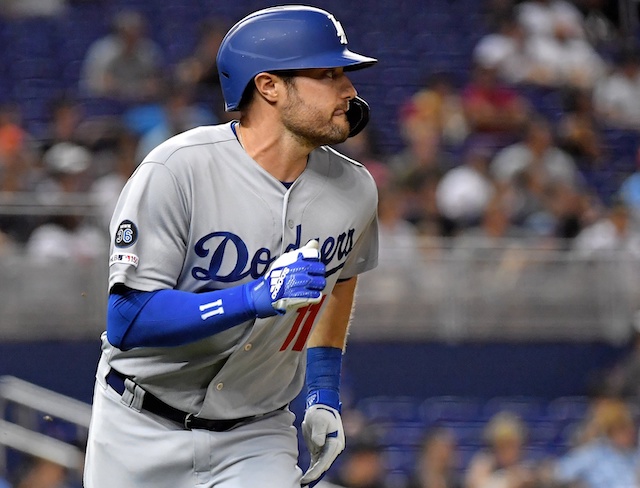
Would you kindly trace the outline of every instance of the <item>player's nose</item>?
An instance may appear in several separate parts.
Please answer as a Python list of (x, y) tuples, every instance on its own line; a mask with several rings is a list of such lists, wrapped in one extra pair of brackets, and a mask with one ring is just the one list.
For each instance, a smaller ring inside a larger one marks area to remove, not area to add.
[(341, 83), (341, 87), (340, 87), (343, 98), (350, 100), (357, 96), (357, 91), (349, 78), (345, 73), (340, 78)]

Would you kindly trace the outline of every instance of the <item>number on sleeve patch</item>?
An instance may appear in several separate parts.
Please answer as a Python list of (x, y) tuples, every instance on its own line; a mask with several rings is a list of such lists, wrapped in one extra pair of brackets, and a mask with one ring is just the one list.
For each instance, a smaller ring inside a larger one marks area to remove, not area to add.
[(119, 225), (115, 237), (114, 243), (116, 247), (123, 248), (129, 247), (137, 241), (138, 237), (138, 233), (137, 228), (134, 223), (128, 220), (123, 220)]

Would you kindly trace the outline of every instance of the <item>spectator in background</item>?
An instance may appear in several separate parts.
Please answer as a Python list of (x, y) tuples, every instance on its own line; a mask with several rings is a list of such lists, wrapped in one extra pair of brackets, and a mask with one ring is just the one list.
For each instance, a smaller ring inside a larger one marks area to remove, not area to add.
[[(49, 219), (34, 230), (26, 243), (26, 252), (31, 259), (46, 261), (50, 259), (72, 260), (76, 262), (88, 261), (103, 257), (109, 246), (104, 233), (82, 215), (81, 209), (71, 206), (68, 213), (55, 212)], [(86, 177), (91, 164), (91, 154), (85, 149), (71, 143), (59, 143), (48, 150), (43, 159), (49, 176), (39, 187), (38, 196), (46, 203), (53, 205), (69, 204), (69, 198), (77, 198), (81, 193), (87, 195), (86, 200), (81, 199), (77, 201), (78, 206), (89, 204)]]
[(533, 467), (526, 459), (523, 449), (526, 443), (526, 428), (521, 419), (509, 412), (499, 412), (491, 418), (485, 429), (485, 440), (489, 449), (478, 452), (472, 458), (465, 474), (465, 488), (534, 488), (536, 476)]
[(14, 488), (71, 488), (76, 485), (71, 485), (68, 481), (68, 476), (67, 469), (62, 466), (48, 460), (40, 458), (32, 458), (23, 469), (23, 472), (18, 475), (18, 478), (14, 484)]
[(82, 68), (81, 91), (91, 96), (109, 98), (129, 103), (142, 103), (156, 100), (160, 94), (161, 84), (162, 53), (158, 45), (146, 36), (146, 23), (144, 18), (138, 11), (124, 10), (115, 15), (112, 33), (95, 41), (88, 49)]
[(592, 169), (602, 164), (603, 152), (602, 142), (599, 132), (599, 128), (592, 101), (591, 92), (575, 88), (564, 91), (564, 110), (557, 127), (558, 139), (558, 146), (574, 159), (579, 167)]
[(607, 0), (581, 0), (576, 4), (583, 14), (584, 19), (583, 24), (587, 41), (602, 55), (608, 60), (618, 45), (621, 45), (621, 35), (617, 25), (619, 20), (618, 6), (616, 2), (611, 2)]
[(640, 130), (640, 52), (634, 49), (624, 51), (618, 55), (615, 70), (601, 81), (595, 88), (593, 96), (595, 109), (598, 116), (602, 118), (606, 124), (617, 127)]
[(553, 237), (568, 239), (575, 237), (580, 230), (584, 218), (588, 213), (592, 205), (591, 196), (586, 190), (582, 176), (571, 157), (554, 144), (551, 126), (545, 118), (535, 117), (528, 122), (522, 141), (500, 151), (491, 163), (491, 171), (499, 191), (512, 210), (512, 221), (541, 237)]
[[(479, 225), (462, 229), (456, 234), (454, 242), (456, 249), (477, 251), (482, 254), (486, 254), (486, 251), (496, 250), (495, 255), (502, 256), (505, 247), (520, 248), (520, 241), (532, 237), (532, 233), (521, 227), (513, 224), (511, 220), (511, 211), (505, 199), (500, 195), (496, 194), (488, 203), (484, 209)], [(514, 242), (518, 245), (513, 246)]]
[(63, 13), (67, 5), (67, 0), (0, 0), (0, 15), (10, 19), (36, 17), (54, 17)]
[(519, 4), (517, 8), (518, 21), (523, 25), (526, 30), (528, 36), (543, 37), (552, 38), (555, 34), (556, 30), (560, 25), (562, 29), (567, 29), (575, 36), (584, 37), (584, 19), (577, 7), (570, 2), (565, 0), (528, 0)]
[(436, 191), (437, 204), (441, 214), (452, 223), (453, 229), (461, 229), (466, 227), (478, 225), (486, 207), (494, 194), (495, 188), (489, 174), (489, 166), (493, 153), (492, 149), (479, 145), (471, 145), (466, 151), (463, 164), (452, 169), (443, 176), (438, 185)]
[[(10, 193), (28, 192), (34, 189), (37, 179), (36, 154), (34, 146), (34, 141), (21, 124), (19, 108), (12, 104), (5, 104), (0, 106), (0, 193)], [(0, 220), (0, 247), (6, 250), (13, 249), (15, 244), (23, 244), (26, 240), (33, 227), (30, 217), (14, 215), (1, 215)]]
[(627, 353), (611, 370), (607, 372), (606, 383), (610, 390), (620, 398), (629, 402), (637, 408), (640, 407), (640, 381), (637, 380), (640, 378), (640, 310), (636, 310), (632, 319), (632, 330)]
[(388, 165), (396, 181), (406, 181), (427, 173), (441, 176), (453, 166), (452, 162), (444, 152), (442, 146), (442, 134), (438, 125), (431, 121), (427, 122), (415, 116), (415, 107), (411, 104), (406, 104), (401, 111), (399, 123), (402, 138), (405, 145), (404, 150), (388, 158)]
[(113, 170), (106, 173), (95, 180), (92, 184), (89, 192), (93, 200), (98, 206), (98, 225), (104, 232), (108, 232), (109, 224), (118, 199), (121, 192), (127, 181), (134, 171), (139, 161), (136, 156), (136, 151), (138, 144), (138, 139), (132, 134), (124, 130), (119, 135), (115, 159), (115, 164)]
[(497, 19), (497, 30), (481, 38), (473, 52), (473, 58), (476, 63), (485, 66), (496, 66), (497, 71), (500, 78), (510, 84), (529, 84), (547, 86), (552, 83), (552, 73), (549, 66), (538, 62), (530, 51), (525, 30), (511, 11)]
[(350, 443), (343, 453), (341, 461), (338, 466), (338, 472), (336, 476), (332, 477), (331, 481), (344, 488), (387, 488), (384, 480), (385, 474), (384, 463), (382, 455), (382, 450), (376, 438), (375, 433), (371, 428), (363, 430), (358, 437), (350, 439)]
[(19, 107), (10, 103), (0, 105), (0, 191), (9, 192), (27, 191), (33, 188), (34, 166), (35, 158), (33, 137), (21, 126), (20, 112)]
[(49, 120), (47, 124), (45, 133), (39, 138), (40, 142), (40, 149), (43, 154), (55, 144), (61, 142), (70, 142), (78, 144), (83, 143), (79, 130), (84, 117), (83, 109), (77, 101), (71, 97), (63, 95), (54, 98), (50, 101), (48, 112)]
[(527, 119), (529, 111), (528, 104), (515, 90), (507, 86), (500, 81), (498, 75), (498, 67), (494, 60), (480, 60), (473, 65), (472, 78), (463, 91), (462, 97), (465, 114), (471, 133), (480, 134), (490, 141), (494, 147), (502, 147), (512, 142)]
[(177, 82), (193, 88), (197, 99), (209, 102), (216, 112), (216, 117), (220, 119), (231, 116), (226, 112), (224, 112), (219, 77), (216, 64), (217, 54), (220, 44), (229, 27), (227, 22), (217, 18), (210, 18), (202, 21), (198, 29), (198, 38), (197, 43), (192, 53), (178, 63), (175, 69), (175, 78)]
[(543, 209), (550, 215), (554, 213), (559, 215), (571, 213), (568, 209), (554, 208), (552, 213), (552, 204), (572, 204), (578, 197), (582, 189), (582, 178), (574, 162), (569, 155), (554, 145), (552, 130), (547, 120), (541, 117), (533, 117), (526, 125), (521, 141), (500, 150), (491, 163), (490, 170), (501, 194), (511, 193), (513, 201), (514, 219), (522, 224), (532, 215)]
[(193, 102), (193, 87), (185, 84), (168, 84), (163, 97), (162, 108), (158, 122), (141, 136), (136, 157), (137, 162), (142, 161), (147, 154), (158, 145), (173, 136), (185, 131), (199, 126), (217, 123), (217, 120), (212, 112), (201, 107)]
[(445, 428), (435, 427), (428, 431), (421, 445), (416, 466), (416, 471), (406, 488), (462, 488), (462, 481), (456, 471), (457, 459), (457, 444), (453, 433)]
[(636, 228), (640, 222), (640, 146), (636, 152), (636, 167), (635, 171), (624, 179), (618, 191), (618, 197), (627, 207), (631, 213)]
[(557, 461), (553, 471), (553, 477), (557, 482), (566, 483), (574, 483), (586, 488), (624, 488), (635, 487), (640, 484), (640, 454), (637, 447), (637, 431), (635, 423), (627, 405), (622, 402), (609, 402), (600, 413), (601, 430), (600, 435), (582, 445), (575, 448)]
[(629, 209), (622, 201), (615, 201), (607, 211), (607, 215), (582, 230), (575, 238), (573, 248), (580, 256), (591, 257), (600, 253), (622, 253), (627, 256), (640, 259), (640, 233), (633, 227), (633, 223)]
[[(121, 122), (118, 117), (86, 117), (83, 105), (73, 96), (64, 94), (55, 97), (50, 101), (47, 114), (48, 119), (45, 131), (38, 140), (40, 155), (44, 155), (46, 151), (58, 143), (65, 142), (76, 144), (91, 150), (96, 159), (103, 159), (104, 153), (111, 152), (119, 133)], [(106, 165), (101, 162), (98, 173), (100, 173)], [(108, 171), (108, 166), (104, 169)]]
[(584, 37), (583, 33), (574, 28), (570, 23), (557, 22), (551, 36), (532, 36), (527, 40), (528, 50), (532, 55), (533, 63), (539, 66), (546, 66), (549, 71), (548, 84), (555, 87), (574, 87), (584, 89), (590, 89), (606, 74), (606, 66), (604, 61)]
[(406, 203), (404, 217), (419, 228), (420, 232), (433, 236), (441, 235), (446, 231), (442, 229), (443, 222), (436, 203), (435, 193), (439, 180), (452, 166), (452, 161), (443, 151), (440, 131), (432, 124), (422, 123), (405, 110), (403, 110), (400, 123), (403, 137), (407, 146), (399, 153), (389, 158), (388, 163), (392, 176), (392, 181), (398, 184), (404, 193), (404, 198)]
[(456, 146), (463, 142), (468, 133), (468, 129), (465, 118), (460, 95), (455, 88), (448, 73), (438, 72), (431, 75), (425, 84), (425, 87), (413, 95), (405, 109), (405, 116), (409, 119), (413, 119), (417, 123), (435, 127), (440, 132), (442, 140), (446, 145)]

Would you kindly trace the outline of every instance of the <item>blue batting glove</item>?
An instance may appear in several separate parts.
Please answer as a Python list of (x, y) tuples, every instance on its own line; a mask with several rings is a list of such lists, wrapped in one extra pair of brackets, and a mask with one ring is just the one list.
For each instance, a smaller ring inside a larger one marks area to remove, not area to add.
[(320, 260), (318, 241), (312, 240), (300, 249), (290, 251), (280, 256), (272, 265), (263, 277), (245, 285), (245, 295), (259, 319), (285, 313), (290, 310), (294, 310), (307, 305), (320, 302), (326, 283), (325, 275), (326, 267)]

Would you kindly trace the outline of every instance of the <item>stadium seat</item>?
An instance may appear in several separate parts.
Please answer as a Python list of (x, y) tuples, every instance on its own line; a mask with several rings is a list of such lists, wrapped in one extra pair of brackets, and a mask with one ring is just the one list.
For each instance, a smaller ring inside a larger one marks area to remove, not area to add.
[(385, 446), (404, 447), (419, 447), (421, 444), (427, 431), (427, 429), (423, 423), (417, 422), (394, 422), (380, 424), (380, 429), (381, 433), (380, 440), (381, 445)]
[(478, 420), (482, 409), (480, 401), (472, 398), (452, 396), (440, 396), (428, 398), (421, 404), (421, 415), (425, 423), (432, 423), (446, 421), (463, 421)]
[(537, 420), (544, 419), (546, 411), (546, 404), (542, 399), (534, 397), (518, 396), (506, 396), (504, 397), (496, 397), (489, 399), (483, 408), (483, 415), (488, 419), (494, 415), (502, 411), (506, 411), (511, 412), (517, 415), (524, 421)]
[(356, 406), (371, 422), (417, 422), (421, 420), (420, 411), (420, 404), (419, 400), (413, 397), (402, 396), (398, 397), (390, 396), (378, 396), (374, 397), (370, 397), (360, 400)]
[(438, 423), (439, 426), (449, 430), (454, 436), (458, 445), (461, 446), (481, 447), (484, 443), (483, 434), (486, 424), (486, 422), (482, 420), (468, 420), (466, 421), (449, 421)]
[(581, 420), (585, 417), (588, 409), (588, 399), (583, 396), (565, 396), (553, 399), (548, 404), (546, 414), (549, 419), (556, 422), (573, 422)]
[(405, 474), (408, 476), (413, 472), (415, 464), (417, 458), (418, 450), (414, 448), (407, 448), (391, 447), (383, 449), (383, 458), (387, 470), (394, 472), (400, 472)]

